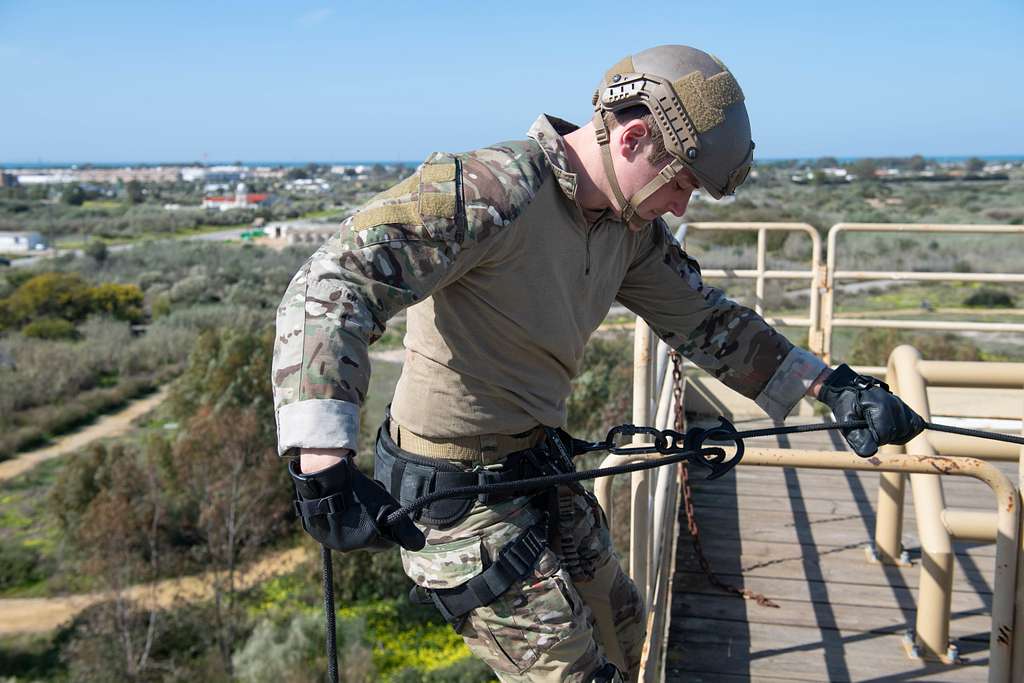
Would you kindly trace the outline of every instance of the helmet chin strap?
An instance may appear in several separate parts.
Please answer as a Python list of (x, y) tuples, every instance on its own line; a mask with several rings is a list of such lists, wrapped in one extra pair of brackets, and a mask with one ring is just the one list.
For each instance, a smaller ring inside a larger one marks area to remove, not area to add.
[(600, 148), (604, 171), (617, 204), (622, 220), (632, 228), (638, 230), (646, 226), (650, 221), (643, 219), (638, 213), (639, 206), (647, 199), (665, 185), (672, 182), (683, 166), (680, 162), (674, 159), (651, 180), (631, 197), (627, 199), (624, 195), (618, 182), (613, 163), (611, 152), (609, 131), (605, 125), (601, 112), (597, 111), (594, 116), (595, 136)]

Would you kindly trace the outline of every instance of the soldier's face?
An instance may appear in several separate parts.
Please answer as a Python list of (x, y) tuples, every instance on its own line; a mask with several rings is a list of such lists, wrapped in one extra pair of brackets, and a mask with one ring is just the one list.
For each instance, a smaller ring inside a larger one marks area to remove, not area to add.
[(674, 177), (672, 182), (666, 184), (638, 206), (638, 214), (645, 220), (651, 220), (666, 213), (670, 213), (678, 217), (682, 217), (686, 210), (693, 191), (699, 188), (699, 184), (694, 176), (688, 170), (684, 169)]
[[(616, 165), (618, 179), (623, 193), (629, 198), (657, 176), (659, 172), (668, 162), (662, 162), (656, 166), (647, 161), (654, 149), (647, 127), (641, 120), (635, 120), (626, 124), (620, 129), (618, 139), (621, 164)], [(648, 221), (667, 213), (682, 217), (685, 212), (692, 192), (699, 187), (699, 183), (690, 171), (684, 169), (674, 177), (672, 182), (666, 184), (640, 204), (637, 214), (644, 220)]]

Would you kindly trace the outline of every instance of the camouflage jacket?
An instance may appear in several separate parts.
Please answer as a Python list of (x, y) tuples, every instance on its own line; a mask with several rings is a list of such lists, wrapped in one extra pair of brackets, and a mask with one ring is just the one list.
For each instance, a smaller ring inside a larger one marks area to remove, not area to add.
[(509, 142), (463, 154), (434, 154), (411, 176), (371, 200), (304, 264), (288, 287), (278, 312), (273, 377), (280, 454), (293, 454), (298, 447), (357, 447), (359, 410), (369, 382), (368, 346), (381, 336), (390, 317), (408, 307), (405, 363), (391, 410), (398, 423), (423, 436), (447, 437), (521, 432), (538, 425), (564, 425), (565, 406), (586, 342), (616, 300), (648, 321), (665, 342), (781, 420), (826, 366), (809, 352), (795, 347), (758, 315), (703, 283), (698, 264), (684, 253), (660, 218), (638, 232), (630, 231), (609, 211), (590, 224), (575, 200), (576, 178), (568, 163), (562, 135), (573, 129), (572, 124), (542, 115), (524, 141)]

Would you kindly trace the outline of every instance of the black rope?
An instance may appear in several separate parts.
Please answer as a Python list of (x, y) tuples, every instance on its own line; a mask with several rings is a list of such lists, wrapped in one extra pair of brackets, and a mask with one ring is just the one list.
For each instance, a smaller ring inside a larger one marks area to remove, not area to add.
[(339, 678), (338, 669), (336, 635), (335, 609), (333, 587), (333, 569), (330, 549), (326, 545), (322, 545), (324, 608), (326, 623), (326, 646), (328, 658), (328, 683), (338, 683)]
[(442, 499), (456, 497), (470, 497), (482, 494), (504, 494), (523, 493), (605, 476), (611, 476), (639, 471), (676, 463), (697, 457), (711, 456), (724, 457), (726, 452), (718, 446), (696, 450), (685, 451), (652, 460), (604, 468), (530, 478), (514, 482), (458, 487), (437, 491), (418, 498), (407, 505), (392, 511), (381, 523), (390, 526), (400, 521), (403, 516), (410, 516), (427, 505)]
[[(469, 497), (485, 494), (505, 494), (526, 493), (564, 484), (656, 468), (688, 460), (707, 466), (711, 463), (720, 463), (725, 456), (724, 450), (716, 447), (683, 450), (667, 444), (666, 436), (672, 439), (673, 444), (684, 442), (685, 435), (669, 430), (656, 430), (648, 427), (638, 428), (627, 425), (619, 429), (622, 434), (643, 433), (655, 435), (662, 445), (656, 450), (649, 446), (632, 447), (628, 445), (618, 446), (610, 440), (588, 444), (585, 452), (604, 450), (620, 455), (654, 453), (664, 453), (664, 457), (618, 466), (529, 478), (514, 482), (459, 487), (437, 491), (423, 496), (400, 508), (394, 510), (378, 522), (389, 526), (396, 523), (404, 516), (410, 516), (427, 505), (446, 498)], [(866, 420), (775, 427), (742, 431), (714, 428), (705, 436), (707, 440), (720, 442), (731, 441), (741, 446), (744, 439), (797, 433), (864, 428), (868, 425)], [(930, 423), (925, 423), (928, 430), (943, 432), (1024, 445), (1024, 437)], [(731, 461), (726, 466), (738, 464)]]
[[(741, 439), (788, 434), (841, 429), (854, 429), (867, 427), (867, 420), (777, 427), (743, 431), (730, 434), (730, 439)], [(1024, 445), (1024, 437), (984, 431), (925, 422), (926, 430), (943, 432), (1015, 444)], [(719, 440), (713, 436), (708, 440)]]

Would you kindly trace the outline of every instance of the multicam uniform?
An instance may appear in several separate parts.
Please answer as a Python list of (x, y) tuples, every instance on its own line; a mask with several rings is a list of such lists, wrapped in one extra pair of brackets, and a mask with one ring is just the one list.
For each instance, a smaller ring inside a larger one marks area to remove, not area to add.
[[(781, 420), (826, 366), (809, 352), (796, 348), (756, 314), (702, 283), (698, 264), (681, 250), (661, 219), (632, 232), (608, 210), (591, 224), (575, 200), (577, 178), (568, 164), (563, 137), (573, 125), (542, 115), (528, 133), (530, 140), (505, 143), (461, 155), (434, 154), (409, 178), (376, 197), (343, 224), (341, 233), (321, 247), (293, 278), (279, 310), (273, 374), (280, 454), (293, 455), (300, 448), (357, 448), (359, 409), (369, 381), (368, 346), (383, 334), (387, 320), (408, 306), (407, 355), (392, 407), (394, 422), (409, 433), (436, 440), (527, 432), (539, 425), (563, 426), (571, 379), (577, 373), (586, 342), (616, 300), (645, 319), (665, 342)], [(587, 680), (610, 659), (621, 671), (636, 671), (643, 635), (643, 606), (634, 586), (618, 567), (602, 513), (590, 496), (577, 495), (573, 576), (560, 564), (558, 555), (546, 549), (529, 577), (488, 606), (477, 608), (460, 630), (470, 647), (505, 680)], [(405, 569), (417, 584), (430, 588), (452, 587), (471, 579), (515, 534), (533, 524), (540, 512), (524, 498), (487, 505), (476, 503), (454, 527), (425, 529), (428, 546), (418, 553), (403, 551)]]

